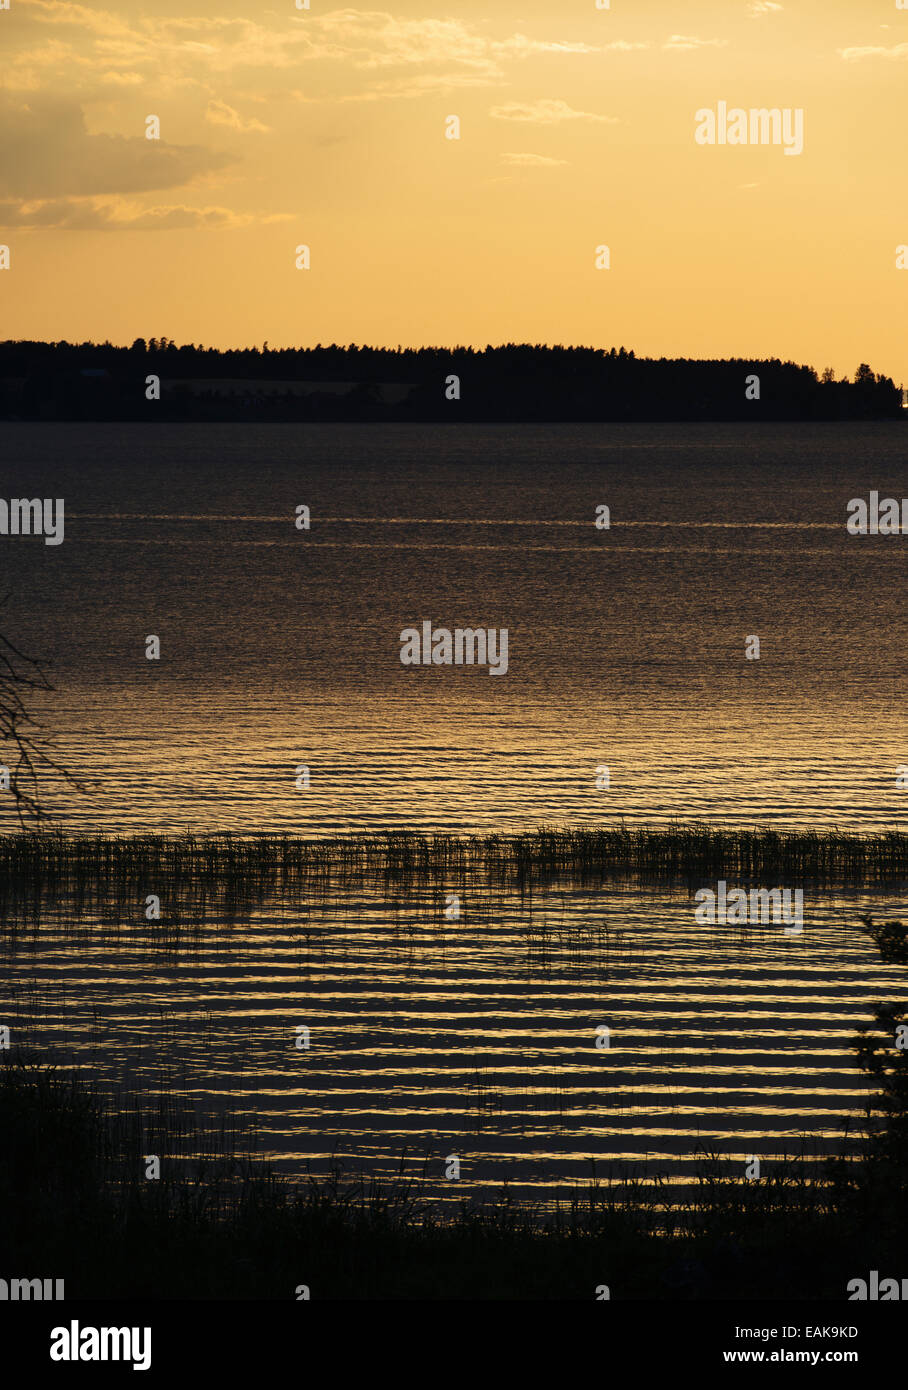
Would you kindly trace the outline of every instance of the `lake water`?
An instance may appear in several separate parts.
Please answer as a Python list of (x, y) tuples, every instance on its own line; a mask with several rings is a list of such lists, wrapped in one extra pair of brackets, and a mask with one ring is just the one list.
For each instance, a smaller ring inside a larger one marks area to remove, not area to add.
[[(93, 784), (85, 795), (48, 783), (47, 798), (65, 829), (331, 832), (396, 827), (472, 831), (678, 820), (868, 830), (904, 825), (907, 792), (896, 787), (896, 766), (908, 762), (905, 710), (906, 538), (848, 536), (845, 504), (854, 496), (908, 494), (904, 429), (891, 426), (161, 426), (0, 426), (1, 495), (66, 497), (66, 542), (0, 537), (6, 632), (25, 650), (52, 661), (56, 691), (39, 704), (65, 763)], [(689, 886), (614, 885), (596, 890), (565, 881), (530, 904), (509, 898), (483, 917), (447, 923), (433, 904), (393, 904), (375, 887), (299, 908), (266, 901), (239, 924), (212, 920), (176, 944), (151, 936), (144, 921), (116, 930), (57, 903), (35, 931), (2, 930), (0, 1008), (38, 1054), (88, 1062), (109, 1082), (152, 1093), (165, 1069), (191, 1103), (258, 1120), (261, 1148), (290, 1171), (323, 1170), (332, 1152), (373, 1172), (403, 1167), (450, 1196), (439, 1176), (445, 1154), (462, 1156), (465, 1189), (485, 1191), (506, 1176), (520, 1194), (542, 1193), (612, 1164), (655, 1167), (682, 1183), (704, 1148), (738, 1159), (797, 1151), (800, 1134), (824, 1149), (863, 1096), (848, 1042), (875, 1000), (899, 996), (898, 979), (854, 925), (866, 907), (905, 911), (905, 887), (806, 894), (804, 932), (695, 926)], [(499, 678), (478, 667), (403, 667), (399, 633), (422, 623), (509, 629), (509, 673)], [(310, 1050), (293, 1048), (295, 1025), (311, 1027)], [(598, 1023), (614, 1030), (609, 1051), (594, 1048)], [(160, 636), (161, 660), (145, 659), (147, 635)], [(311, 508), (309, 532), (293, 525), (299, 504)], [(748, 636), (760, 636), (760, 660), (744, 659)], [(593, 525), (601, 504), (611, 508), (610, 530)], [(298, 766), (309, 768), (309, 789), (296, 789)]]

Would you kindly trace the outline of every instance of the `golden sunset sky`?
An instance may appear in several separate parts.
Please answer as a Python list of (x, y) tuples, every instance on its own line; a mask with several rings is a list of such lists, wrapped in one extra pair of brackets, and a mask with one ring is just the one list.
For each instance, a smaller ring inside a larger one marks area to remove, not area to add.
[[(624, 345), (643, 355), (784, 357), (851, 375), (860, 360), (908, 384), (908, 271), (896, 270), (896, 246), (908, 242), (908, 195), (903, 154), (908, 112), (908, 13), (890, 0), (616, 0), (600, 11), (593, 0), (399, 1), (391, 8), (337, 8), (328, 0), (255, 6), (227, 0), (160, 0), (91, 6), (56, 0), (12, 0), (0, 14), (0, 240), (10, 247), (11, 270), (0, 274), (0, 337), (123, 341), (152, 336), (224, 346), (360, 342), (414, 345), (526, 341)], [(778, 147), (703, 147), (694, 141), (696, 111), (723, 100), (736, 107), (803, 107), (806, 149), (794, 158)], [(296, 244), (311, 246), (311, 271), (295, 269)], [(610, 246), (611, 270), (595, 270), (595, 247)], [(161, 140), (144, 139), (148, 115), (160, 117)], [(445, 139), (447, 116), (460, 117), (461, 139)]]

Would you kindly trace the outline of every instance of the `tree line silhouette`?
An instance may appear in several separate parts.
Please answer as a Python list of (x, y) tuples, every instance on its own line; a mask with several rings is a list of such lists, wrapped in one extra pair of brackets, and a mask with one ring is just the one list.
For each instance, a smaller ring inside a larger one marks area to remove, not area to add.
[(861, 363), (852, 381), (782, 360), (640, 358), (627, 349), (512, 344), (476, 349), (468, 347), (379, 348), (356, 344), (274, 349), (268, 346), (225, 350), (153, 338), (131, 344), (7, 341), (0, 343), (0, 419), (71, 420), (454, 421), (848, 420), (905, 418), (901, 391), (891, 380)]

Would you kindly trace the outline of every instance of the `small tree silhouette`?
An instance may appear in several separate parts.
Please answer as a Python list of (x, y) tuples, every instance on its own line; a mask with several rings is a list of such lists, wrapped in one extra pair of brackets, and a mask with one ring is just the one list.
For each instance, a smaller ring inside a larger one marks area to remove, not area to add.
[(41, 825), (50, 820), (39, 796), (39, 773), (53, 772), (79, 791), (86, 791), (86, 784), (64, 767), (53, 755), (54, 741), (42, 731), (42, 727), (29, 711), (25, 702), (30, 691), (51, 692), (54, 688), (47, 676), (44, 662), (23, 653), (4, 635), (0, 632), (0, 763), (9, 768), (9, 785), (20, 826), (28, 824)]
[[(908, 1006), (904, 1003), (877, 1003), (874, 1008), (874, 1024), (859, 1027), (856, 1046), (860, 1066), (881, 1088), (874, 1107), (881, 1117), (881, 1128), (871, 1133), (873, 1151), (892, 1162), (902, 1186), (908, 1181), (908, 1049), (901, 1047), (893, 1048), (893, 1040), (899, 1030), (908, 1027)], [(908, 932), (901, 921), (876, 922), (868, 915), (860, 918), (864, 931), (875, 943), (885, 964), (908, 965)]]

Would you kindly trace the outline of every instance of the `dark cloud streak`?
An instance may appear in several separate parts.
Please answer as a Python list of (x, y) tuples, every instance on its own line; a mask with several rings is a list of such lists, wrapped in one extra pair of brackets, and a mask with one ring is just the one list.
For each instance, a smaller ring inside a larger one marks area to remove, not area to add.
[(72, 100), (41, 97), (15, 101), (9, 96), (0, 96), (0, 120), (5, 138), (0, 145), (0, 196), (22, 200), (138, 193), (182, 187), (201, 175), (220, 170), (235, 160), (235, 156), (196, 145), (175, 145), (138, 136), (88, 134), (81, 106)]

